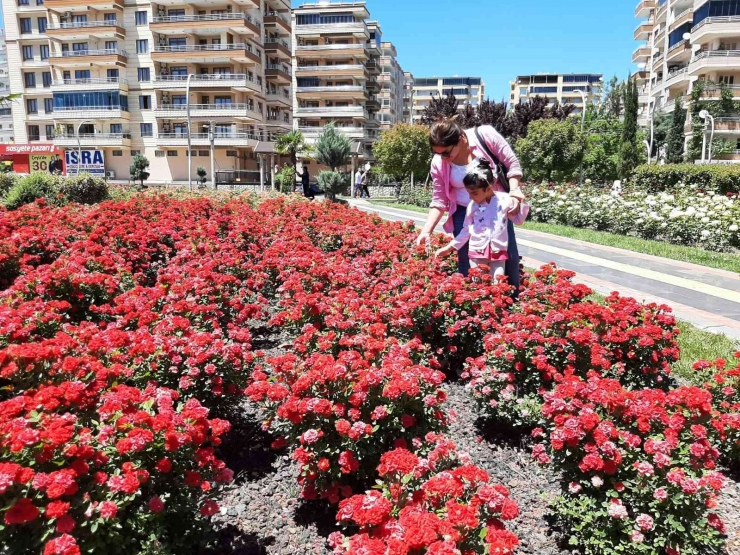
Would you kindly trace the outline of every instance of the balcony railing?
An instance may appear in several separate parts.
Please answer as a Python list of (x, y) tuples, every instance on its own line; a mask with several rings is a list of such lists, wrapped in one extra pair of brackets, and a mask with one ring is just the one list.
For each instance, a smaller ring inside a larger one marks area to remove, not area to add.
[(83, 21), (61, 22), (57, 25), (48, 23), (47, 30), (72, 29), (92, 28), (99, 27), (112, 27), (120, 25), (116, 20), (96, 20), (92, 21)]
[(364, 49), (366, 45), (362, 44), (335, 44), (313, 45), (298, 45), (296, 50), (303, 51), (311, 51), (315, 50), (322, 51), (338, 50), (355, 49), (359, 48)]
[(84, 50), (70, 51), (54, 52), (50, 53), (50, 58), (68, 58), (92, 56), (102, 56), (119, 55), (125, 57), (127, 57), (126, 51), (119, 49), (102, 49), (90, 50), (86, 49)]
[(680, 41), (668, 49), (667, 53), (669, 54), (678, 49), (681, 48), (689, 42), (685, 39)]
[(360, 64), (345, 64), (343, 65), (320, 66), (316, 65), (299, 65), (297, 69), (300, 73), (300, 71), (313, 71), (328, 72), (337, 71), (360, 70), (365, 70), (365, 66)]
[(680, 69), (674, 70), (669, 72), (665, 78), (666, 83), (676, 77), (686, 74), (688, 70), (688, 68), (682, 68)]
[(157, 45), (152, 48), (152, 52), (166, 53), (177, 52), (207, 52), (236, 51), (245, 50), (257, 56), (261, 56), (261, 52), (257, 49), (246, 43), (235, 43), (231, 44), (219, 44), (197, 45), (171, 45), (163, 46)]
[(676, 21), (689, 14), (693, 12), (693, 7), (687, 9), (675, 16), (674, 21)]
[(706, 25), (717, 23), (735, 23), (740, 22), (740, 16), (716, 16), (714, 17), (708, 17), (699, 23), (691, 29), (691, 33), (695, 32)]
[(289, 50), (291, 49), (291, 48), (288, 42), (282, 39), (275, 37), (269, 37), (265, 36), (263, 40), (264, 41), (265, 45), (270, 44), (276, 44), (280, 45)]
[[(190, 108), (191, 112), (196, 111), (243, 111), (241, 110), (259, 113), (259, 112), (254, 105), (245, 103), (198, 104), (191, 103)], [(159, 110), (179, 112), (185, 113), (187, 110), (187, 104), (160, 104), (154, 109)]]
[(292, 70), (283, 64), (279, 64), (269, 63), (264, 65), (265, 69), (272, 70), (277, 70), (282, 71), (288, 74), (288, 75), (292, 75)]
[[(256, 81), (253, 76), (246, 74), (239, 74), (225, 73), (223, 74), (194, 74), (191, 79), (191, 83), (217, 83), (227, 81), (246, 81), (251, 83), (256, 87), (261, 89), (261, 87)], [(155, 82), (180, 83), (184, 86), (188, 79), (188, 75), (156, 75), (154, 81)]]
[(713, 50), (707, 51), (700, 52), (693, 58), (692, 63), (703, 59), (710, 58), (717, 58), (736, 57), (740, 57), (740, 50)]
[(273, 11), (269, 11), (265, 13), (265, 16), (270, 17), (275, 17), (281, 20), (289, 26), (290, 26), (290, 20), (281, 14), (281, 13)]
[(335, 92), (364, 92), (365, 88), (360, 85), (343, 85), (339, 86), (301, 86), (296, 88), (296, 92), (301, 92), (305, 93), (312, 92), (320, 93), (324, 92), (328, 93)]
[(261, 23), (255, 20), (248, 14), (241, 12), (229, 12), (231, 13), (192, 15), (178, 15), (158, 16), (151, 18), (151, 23), (166, 23), (189, 22), (212, 21), (225, 21), (242, 20), (252, 24), (261, 29)]
[[(79, 135), (80, 142), (89, 142), (92, 140), (107, 141), (111, 141), (127, 139), (131, 139), (131, 134), (128, 132), (124, 132), (120, 133), (83, 133)], [(54, 140), (66, 140), (77, 141), (78, 135), (74, 134), (60, 133), (54, 133)]]
[(93, 85), (122, 84), (126, 85), (128, 80), (118, 77), (109, 77), (107, 78), (81, 78), (57, 79), (52, 81), (52, 86), (75, 85)]
[[(215, 139), (225, 139), (260, 140), (259, 136), (252, 133), (240, 132), (215, 132), (213, 135)], [(181, 139), (186, 140), (188, 135), (186, 131), (182, 132), (158, 132), (155, 136), (159, 139)], [(209, 133), (191, 133), (190, 136), (191, 140), (209, 140), (210, 138)]]

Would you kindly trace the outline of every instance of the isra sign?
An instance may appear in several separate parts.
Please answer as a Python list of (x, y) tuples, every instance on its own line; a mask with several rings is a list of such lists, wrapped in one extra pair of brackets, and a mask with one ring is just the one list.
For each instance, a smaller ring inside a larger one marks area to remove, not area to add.
[(104, 155), (103, 151), (97, 150), (83, 150), (80, 151), (76, 150), (66, 150), (65, 155), (66, 167), (68, 175), (76, 175), (85, 172), (101, 177), (105, 177), (105, 172)]

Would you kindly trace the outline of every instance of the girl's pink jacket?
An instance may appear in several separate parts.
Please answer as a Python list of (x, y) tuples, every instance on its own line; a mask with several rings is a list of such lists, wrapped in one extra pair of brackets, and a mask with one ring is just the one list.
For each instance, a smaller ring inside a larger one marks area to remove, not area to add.
[[(431, 175), (433, 183), (432, 201), (429, 208), (436, 208), (448, 212), (448, 217), (443, 227), (446, 232), (452, 233), (454, 226), (452, 216), (457, 208), (456, 195), (450, 184), (450, 163), (439, 155), (435, 155), (431, 164)], [(509, 144), (492, 126), (486, 125), (478, 128), (480, 134), (492, 152), (508, 169), (508, 178), (521, 178), (523, 174), (519, 161)], [(478, 142), (474, 129), (469, 129), (465, 131), (472, 152), (475, 157), (488, 159), (493, 163)], [(517, 186), (510, 191), (511, 196), (524, 201), (524, 195)], [(497, 182), (494, 187), (498, 191), (504, 191), (503, 186)]]

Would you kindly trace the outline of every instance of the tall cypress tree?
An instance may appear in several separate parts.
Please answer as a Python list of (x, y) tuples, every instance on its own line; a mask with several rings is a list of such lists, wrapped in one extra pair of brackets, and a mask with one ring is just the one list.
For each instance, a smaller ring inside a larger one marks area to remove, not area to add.
[(666, 139), (666, 157), (668, 163), (681, 163), (683, 159), (684, 141), (684, 128), (686, 117), (686, 112), (683, 107), (682, 99), (679, 95), (675, 100), (672, 124)]
[(639, 161), (639, 152), (637, 142), (637, 125), (638, 103), (638, 95), (636, 79), (631, 78), (626, 84), (624, 88), (625, 93), (624, 98), (624, 111), (625, 113), (623, 125), (622, 142), (620, 152), (619, 169), (620, 177), (624, 179), (628, 178), (632, 173)]

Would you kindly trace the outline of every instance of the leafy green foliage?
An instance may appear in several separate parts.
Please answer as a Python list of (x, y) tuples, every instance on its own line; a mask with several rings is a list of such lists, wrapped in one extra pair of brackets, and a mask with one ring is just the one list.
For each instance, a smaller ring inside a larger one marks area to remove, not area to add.
[(408, 177), (413, 173), (418, 179), (428, 173), (432, 155), (428, 137), (428, 129), (418, 125), (398, 124), (390, 130), (383, 133), (378, 141), (374, 144), (373, 149), (378, 166), (383, 173), (393, 176), (398, 181)]
[(337, 130), (334, 123), (329, 123), (325, 127), (316, 144), (314, 157), (317, 162), (330, 168), (334, 173), (338, 167), (345, 166), (350, 163), (352, 148), (352, 144), (349, 138), (345, 135)]
[(640, 161), (640, 148), (637, 141), (638, 90), (637, 89), (636, 79), (632, 79), (625, 84), (624, 93), (624, 107), (625, 113), (622, 134), (622, 143), (620, 148), (619, 171), (620, 176), (624, 179), (628, 178), (632, 173)]
[(684, 110), (681, 98), (677, 97), (675, 101), (674, 111), (672, 117), (671, 126), (666, 139), (666, 155), (668, 163), (679, 163), (683, 160), (684, 140), (684, 124), (686, 117), (686, 110)]
[(297, 164), (297, 157), (299, 153), (307, 153), (311, 151), (310, 145), (306, 143), (304, 135), (299, 131), (292, 131), (288, 133), (280, 135), (275, 139), (275, 151), (281, 154), (289, 156), (292, 165), (295, 170)]
[(398, 198), (398, 203), (426, 208), (430, 207), (431, 201), (431, 190), (430, 190), (418, 185), (412, 187), (410, 183), (402, 185)]
[(333, 201), (336, 200), (337, 195), (345, 191), (349, 185), (349, 178), (340, 172), (332, 171), (321, 171), (317, 177), (317, 180), (320, 186), (325, 192), (328, 198)]
[(54, 199), (56, 204), (65, 204), (71, 202), (83, 204), (96, 204), (104, 201), (110, 198), (108, 183), (102, 178), (94, 176), (88, 173), (83, 173), (78, 176), (57, 177), (53, 181), (56, 194)]
[[(142, 187), (143, 187), (144, 182), (149, 176), (147, 170), (151, 164), (146, 157), (140, 154), (136, 154), (133, 159), (129, 169), (131, 179), (135, 181), (139, 180)], [(187, 163), (191, 163), (189, 159)]]
[(7, 209), (14, 210), (21, 206), (52, 195), (53, 191), (54, 180), (51, 175), (44, 173), (35, 173), (21, 179), (14, 185), (10, 189), (6, 195), (4, 204)]
[(519, 140), (517, 144), (517, 152), (526, 175), (531, 178), (550, 181), (554, 179), (567, 181), (572, 178), (577, 170), (582, 159), (585, 145), (584, 135), (576, 125), (571, 121), (560, 122), (553, 119), (546, 119), (530, 123), (528, 136)]
[(200, 184), (205, 184), (206, 180), (206, 176), (207, 174), (206, 169), (202, 166), (198, 166), (196, 170), (196, 175), (198, 176), (198, 180)]
[(275, 182), (281, 193), (288, 194), (293, 193), (295, 189), (296, 179), (296, 173), (293, 166), (286, 164), (279, 172), (275, 174)]
[(732, 165), (705, 165), (683, 164), (670, 164), (666, 165), (644, 165), (636, 168), (632, 181), (634, 185), (651, 193), (663, 191), (673, 191), (689, 187), (704, 190), (714, 191), (724, 195), (728, 193), (740, 193), (740, 167)]

